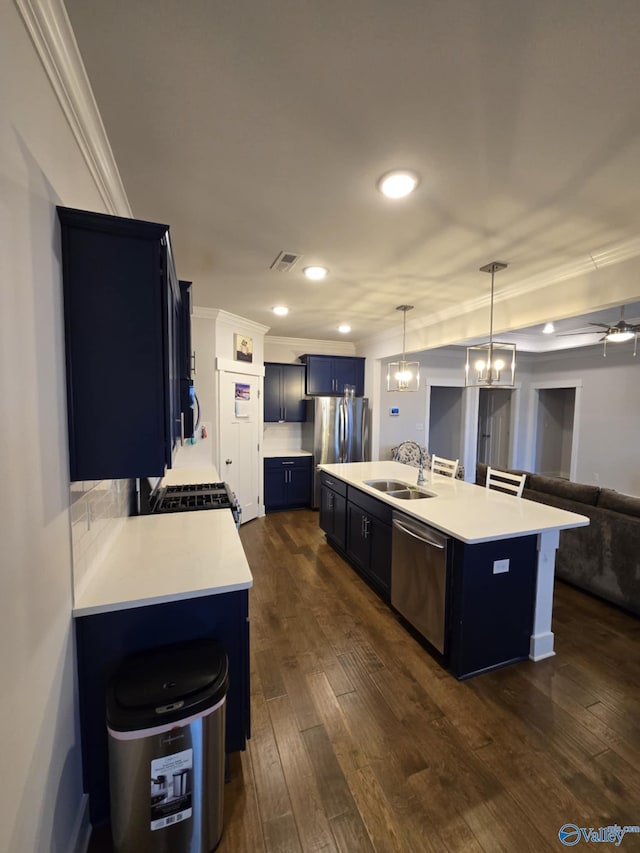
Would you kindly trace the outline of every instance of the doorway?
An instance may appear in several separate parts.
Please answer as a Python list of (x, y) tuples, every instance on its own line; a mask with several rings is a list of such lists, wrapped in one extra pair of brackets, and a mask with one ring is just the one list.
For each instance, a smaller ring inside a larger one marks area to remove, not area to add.
[(461, 458), (463, 418), (463, 387), (431, 386), (429, 401), (429, 417), (428, 448), (430, 453), (450, 459)]
[(479, 395), (477, 441), (477, 462), (499, 468), (510, 468), (510, 457), (512, 406), (512, 390), (497, 388), (481, 388)]
[(535, 453), (533, 470), (543, 475), (570, 479), (574, 434), (576, 391), (574, 387), (558, 388), (538, 388), (538, 400), (536, 422)]

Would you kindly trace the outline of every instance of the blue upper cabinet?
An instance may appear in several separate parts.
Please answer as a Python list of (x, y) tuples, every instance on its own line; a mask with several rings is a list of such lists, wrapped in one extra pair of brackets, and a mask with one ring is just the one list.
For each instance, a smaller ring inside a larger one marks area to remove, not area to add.
[(360, 357), (345, 357), (322, 355), (307, 354), (300, 357), (306, 366), (306, 394), (313, 396), (342, 396), (347, 388), (353, 387), (355, 396), (364, 396), (364, 386), (365, 359)]
[(168, 226), (136, 220), (57, 207), (61, 227), (70, 472), (70, 481), (162, 476), (171, 459), (180, 437), (180, 290), (172, 256)]
[(180, 294), (178, 332), (178, 371), (180, 386), (180, 411), (182, 419), (181, 437), (191, 437), (194, 431), (197, 414), (196, 407), (196, 400), (193, 386), (192, 371), (191, 326), (191, 290), (192, 282), (179, 280)]
[(264, 422), (304, 422), (306, 417), (305, 398), (305, 370), (304, 365), (298, 364), (274, 363), (266, 362), (265, 367), (264, 390)]

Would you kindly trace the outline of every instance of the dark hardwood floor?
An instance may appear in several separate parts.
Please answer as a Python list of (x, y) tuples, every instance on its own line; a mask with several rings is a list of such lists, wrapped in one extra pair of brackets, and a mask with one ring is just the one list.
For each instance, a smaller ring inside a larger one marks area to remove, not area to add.
[[(442, 670), (360, 578), (326, 544), (314, 511), (276, 513), (242, 526), (241, 537), (255, 579), (250, 598), (252, 650), (252, 737), (246, 752), (231, 756), (232, 781), (225, 786), (225, 829), (219, 853), (310, 851), (436, 853), (563, 850), (557, 832), (567, 822), (583, 827), (640, 824), (640, 620), (561, 583), (557, 583), (554, 614), (557, 656), (538, 663), (527, 661), (461, 683)], [(95, 831), (90, 853), (108, 853), (111, 849), (106, 832)], [(623, 851), (640, 850), (640, 835), (626, 835), (620, 846)]]

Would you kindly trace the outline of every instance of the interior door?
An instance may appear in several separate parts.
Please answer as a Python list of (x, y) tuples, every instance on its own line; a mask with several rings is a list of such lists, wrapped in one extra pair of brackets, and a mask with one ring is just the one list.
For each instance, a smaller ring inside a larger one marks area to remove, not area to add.
[(220, 380), (219, 402), (220, 422), (220, 448), (218, 469), (221, 476), (230, 486), (235, 493), (242, 508), (242, 523), (257, 517), (259, 504), (259, 476), (260, 464), (259, 447), (260, 408), (261, 402), (259, 398), (260, 380), (259, 376), (222, 372)]
[(510, 444), (511, 402), (512, 391), (508, 389), (480, 389), (478, 421), (477, 456), (477, 462), (501, 468), (508, 468), (510, 464), (509, 454)]

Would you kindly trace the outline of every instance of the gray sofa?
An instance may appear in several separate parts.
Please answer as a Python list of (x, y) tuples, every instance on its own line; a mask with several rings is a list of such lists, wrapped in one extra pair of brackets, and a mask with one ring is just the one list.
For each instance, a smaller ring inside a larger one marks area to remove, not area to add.
[[(559, 578), (635, 613), (640, 615), (640, 498), (625, 495), (612, 490), (527, 472), (523, 498), (536, 501), (587, 516), (590, 520), (590, 526), (560, 531), (560, 543), (556, 558), (556, 573)], [(478, 464), (475, 483), (484, 486), (486, 479), (486, 466)]]

